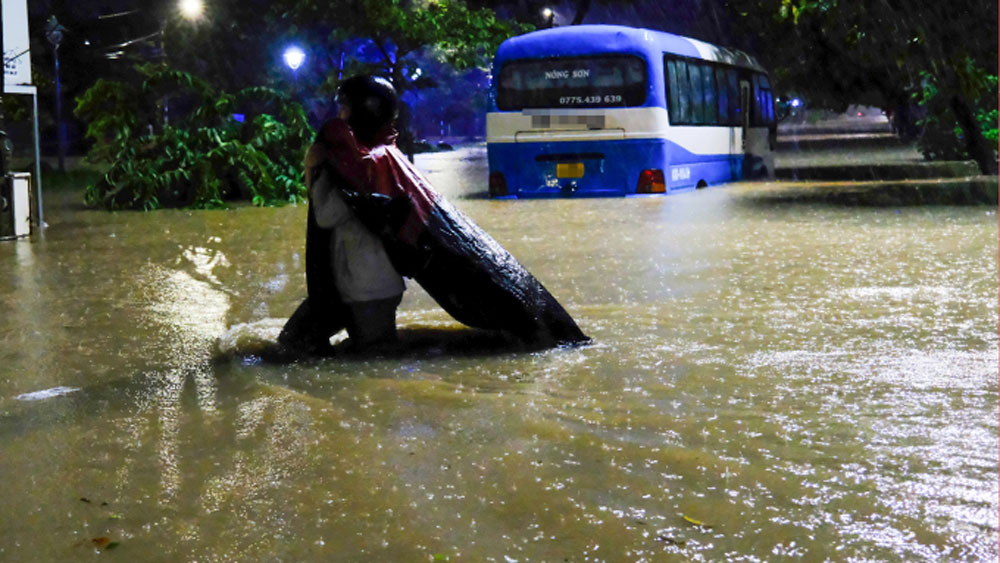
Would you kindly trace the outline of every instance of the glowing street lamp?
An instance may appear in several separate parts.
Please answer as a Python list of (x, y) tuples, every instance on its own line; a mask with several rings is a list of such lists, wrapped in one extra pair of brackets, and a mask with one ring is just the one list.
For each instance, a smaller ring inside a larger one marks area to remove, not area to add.
[(179, 0), (179, 7), (181, 15), (186, 19), (191, 20), (197, 20), (203, 15), (204, 9), (204, 4), (202, 0)]
[(297, 71), (305, 61), (306, 55), (302, 49), (296, 46), (291, 46), (286, 48), (283, 54), (283, 59), (285, 63), (293, 72), (296, 81), (297, 79)]
[(550, 7), (546, 7), (541, 10), (541, 14), (543, 18), (545, 26), (549, 28), (554, 27), (554, 19), (555, 13)]

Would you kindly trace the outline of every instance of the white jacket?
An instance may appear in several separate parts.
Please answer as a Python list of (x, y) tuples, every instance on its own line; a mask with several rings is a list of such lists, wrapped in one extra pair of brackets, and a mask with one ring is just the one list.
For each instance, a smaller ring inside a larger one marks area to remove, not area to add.
[(334, 281), (343, 301), (347, 303), (391, 298), (402, 294), (405, 289), (403, 278), (396, 271), (389, 260), (382, 243), (360, 220), (347, 205), (337, 190), (331, 186), (329, 173), (323, 170), (313, 183), (312, 201), (314, 216), (319, 227), (333, 230), (330, 252)]

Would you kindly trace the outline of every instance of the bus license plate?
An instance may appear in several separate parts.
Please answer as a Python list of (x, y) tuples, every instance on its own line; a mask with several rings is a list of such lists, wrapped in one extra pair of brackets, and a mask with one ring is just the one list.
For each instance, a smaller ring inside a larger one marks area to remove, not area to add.
[(584, 175), (584, 163), (558, 163), (556, 167), (556, 176), (559, 178), (582, 178)]

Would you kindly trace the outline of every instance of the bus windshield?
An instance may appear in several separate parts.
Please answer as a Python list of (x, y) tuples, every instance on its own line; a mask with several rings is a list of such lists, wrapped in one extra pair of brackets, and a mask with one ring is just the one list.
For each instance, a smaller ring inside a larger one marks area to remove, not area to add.
[(507, 111), (534, 108), (589, 107), (614, 107), (637, 106), (645, 102), (647, 89), (646, 63), (640, 58), (633, 56), (600, 56), (511, 61), (503, 65), (498, 83), (497, 100), (498, 109)]

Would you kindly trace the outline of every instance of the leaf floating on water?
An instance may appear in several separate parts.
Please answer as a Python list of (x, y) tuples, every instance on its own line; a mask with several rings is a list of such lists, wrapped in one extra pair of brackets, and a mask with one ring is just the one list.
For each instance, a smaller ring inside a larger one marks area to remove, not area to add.
[(686, 515), (683, 515), (683, 519), (688, 522), (694, 525), (706, 528), (712, 528), (712, 525), (690, 517)]
[(109, 550), (117, 548), (121, 544), (118, 542), (114, 542), (110, 540), (110, 538), (103, 536), (94, 538), (90, 541), (97, 547), (105, 550)]

